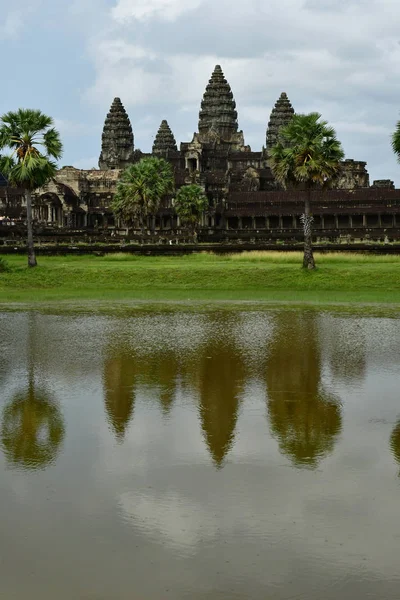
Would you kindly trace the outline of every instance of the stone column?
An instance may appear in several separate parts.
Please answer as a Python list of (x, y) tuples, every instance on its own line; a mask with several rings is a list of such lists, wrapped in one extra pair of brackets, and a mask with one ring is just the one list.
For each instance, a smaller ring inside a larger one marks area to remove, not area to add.
[(238, 217), (238, 229), (240, 229), (240, 231), (243, 227), (242, 221), (242, 217)]

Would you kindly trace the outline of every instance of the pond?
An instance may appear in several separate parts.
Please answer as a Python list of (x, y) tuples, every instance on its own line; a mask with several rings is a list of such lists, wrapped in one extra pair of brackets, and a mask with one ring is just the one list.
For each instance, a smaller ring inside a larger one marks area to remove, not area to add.
[(28, 312), (0, 314), (0, 596), (8, 600), (153, 600), (157, 599), (398, 600), (400, 585), (400, 319), (302, 310), (167, 312), (160, 310), (115, 317), (103, 315), (57, 315)]

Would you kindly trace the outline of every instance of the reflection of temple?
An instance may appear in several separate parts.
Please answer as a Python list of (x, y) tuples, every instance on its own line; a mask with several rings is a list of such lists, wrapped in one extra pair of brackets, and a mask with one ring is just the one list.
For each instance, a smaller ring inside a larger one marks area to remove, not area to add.
[[(209, 209), (203, 216), (202, 235), (212, 239), (256, 237), (270, 239), (296, 239), (302, 236), (302, 224), (300, 220), (304, 204), (301, 192), (279, 190), (268, 165), (268, 149), (275, 143), (280, 128), (290, 120), (294, 110), (286, 94), (282, 92), (273, 109), (267, 126), (266, 147), (255, 152), (245, 144), (243, 132), (239, 130), (237, 109), (231, 89), (223, 74), (220, 66), (216, 66), (202, 99), (197, 132), (191, 141), (182, 143), (179, 150), (167, 121), (163, 120), (154, 141), (151, 154), (166, 158), (174, 167), (176, 187), (195, 182), (203, 187), (209, 199)], [(69, 166), (61, 169), (54, 180), (36, 193), (34, 212), (37, 224), (60, 226), (70, 228), (115, 228), (115, 222), (110, 205), (121, 170), (146, 155), (134, 148), (134, 136), (129, 118), (119, 98), (115, 98), (105, 121), (99, 162), (100, 170), (79, 170)], [(394, 190), (392, 181), (376, 181), (371, 188), (365, 162), (346, 160), (343, 164), (343, 172), (336, 189), (325, 193), (315, 192), (313, 201), (316, 237), (334, 239), (344, 233), (354, 239), (400, 238), (400, 190)], [(170, 199), (166, 199), (164, 204), (155, 217), (155, 232), (164, 232), (180, 229)], [(3, 213), (8, 210), (15, 216), (24, 210), (20, 192), (12, 192), (15, 203), (7, 201), (4, 189), (0, 187), (0, 208)]]
[(104, 399), (106, 412), (110, 425), (114, 432), (117, 440), (122, 441), (133, 413), (135, 394), (135, 384), (137, 376), (137, 368), (135, 358), (129, 350), (125, 348), (118, 348), (112, 347), (107, 354), (104, 361), (103, 373)]
[(244, 362), (239, 350), (235, 345), (226, 340), (222, 340), (218, 343), (203, 347), (197, 366), (199, 373), (200, 416), (206, 442), (216, 466), (221, 466), (233, 443), (241, 394), (245, 384), (245, 375)]
[(107, 348), (104, 360), (103, 375), (104, 400), (107, 417), (111, 427), (118, 441), (122, 441), (133, 415), (136, 396), (139, 387), (145, 388), (155, 394), (164, 413), (168, 413), (175, 399), (180, 369), (178, 357), (173, 353), (160, 351), (152, 353), (141, 352), (126, 343), (122, 344), (115, 341)]
[(105, 407), (107, 418), (118, 441), (122, 441), (133, 416), (135, 400), (140, 392), (147, 392), (151, 398), (156, 398), (163, 413), (167, 414), (171, 409), (177, 395), (178, 388), (188, 393), (198, 400), (201, 425), (207, 446), (216, 465), (221, 466), (233, 442), (241, 393), (245, 382), (244, 362), (239, 350), (228, 338), (217, 342), (211, 340), (198, 347), (196, 353), (189, 354), (161, 347), (150, 351), (135, 347), (126, 343), (120, 343), (116, 338), (107, 348), (104, 358), (103, 369), (103, 383)]
[(321, 360), (315, 314), (309, 313), (295, 312), (289, 320), (287, 314), (277, 315), (274, 335), (270, 348), (266, 364), (266, 380), (268, 391), (268, 408), (271, 428), (274, 436), (278, 439), (281, 451), (288, 456), (295, 465), (315, 467), (322, 458), (332, 451), (335, 440), (341, 429), (341, 412), (337, 399), (325, 392), (321, 383)]

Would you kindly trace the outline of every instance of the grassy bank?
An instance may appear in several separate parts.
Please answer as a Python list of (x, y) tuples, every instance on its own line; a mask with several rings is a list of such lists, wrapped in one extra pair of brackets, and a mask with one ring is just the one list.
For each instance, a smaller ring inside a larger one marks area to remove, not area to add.
[(7, 257), (8, 271), (0, 274), (0, 303), (68, 301), (80, 302), (93, 301), (126, 301), (139, 300), (150, 301), (175, 300), (228, 301), (309, 302), (321, 304), (342, 303), (373, 303), (400, 304), (400, 257), (345, 254), (316, 255), (318, 269), (314, 272), (308, 272), (301, 269), (301, 253), (250, 252), (241, 254), (222, 256), (207, 254), (186, 255), (179, 257), (139, 257), (122, 254), (116, 254), (103, 257), (90, 256), (40, 257), (37, 269), (27, 269), (25, 257), (15, 256)]

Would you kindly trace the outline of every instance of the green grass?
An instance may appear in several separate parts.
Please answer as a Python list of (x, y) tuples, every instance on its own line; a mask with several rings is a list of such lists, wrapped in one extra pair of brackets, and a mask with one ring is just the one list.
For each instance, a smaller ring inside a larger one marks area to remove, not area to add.
[(327, 305), (338, 303), (359, 303), (400, 304), (400, 256), (379, 256), (364, 254), (316, 254), (317, 270), (311, 273), (301, 268), (302, 253), (256, 252), (223, 256), (207, 253), (174, 257), (146, 257), (116, 254), (103, 257), (89, 256), (38, 257), (39, 266), (35, 269), (27, 269), (26, 258), (21, 256), (8, 256), (7, 260), (10, 270), (0, 273), (0, 303), (12, 303), (63, 302), (87, 303), (91, 301), (108, 302), (196, 301), (209, 302), (217, 301), (232, 302), (243, 301), (260, 302), (313, 303)]

